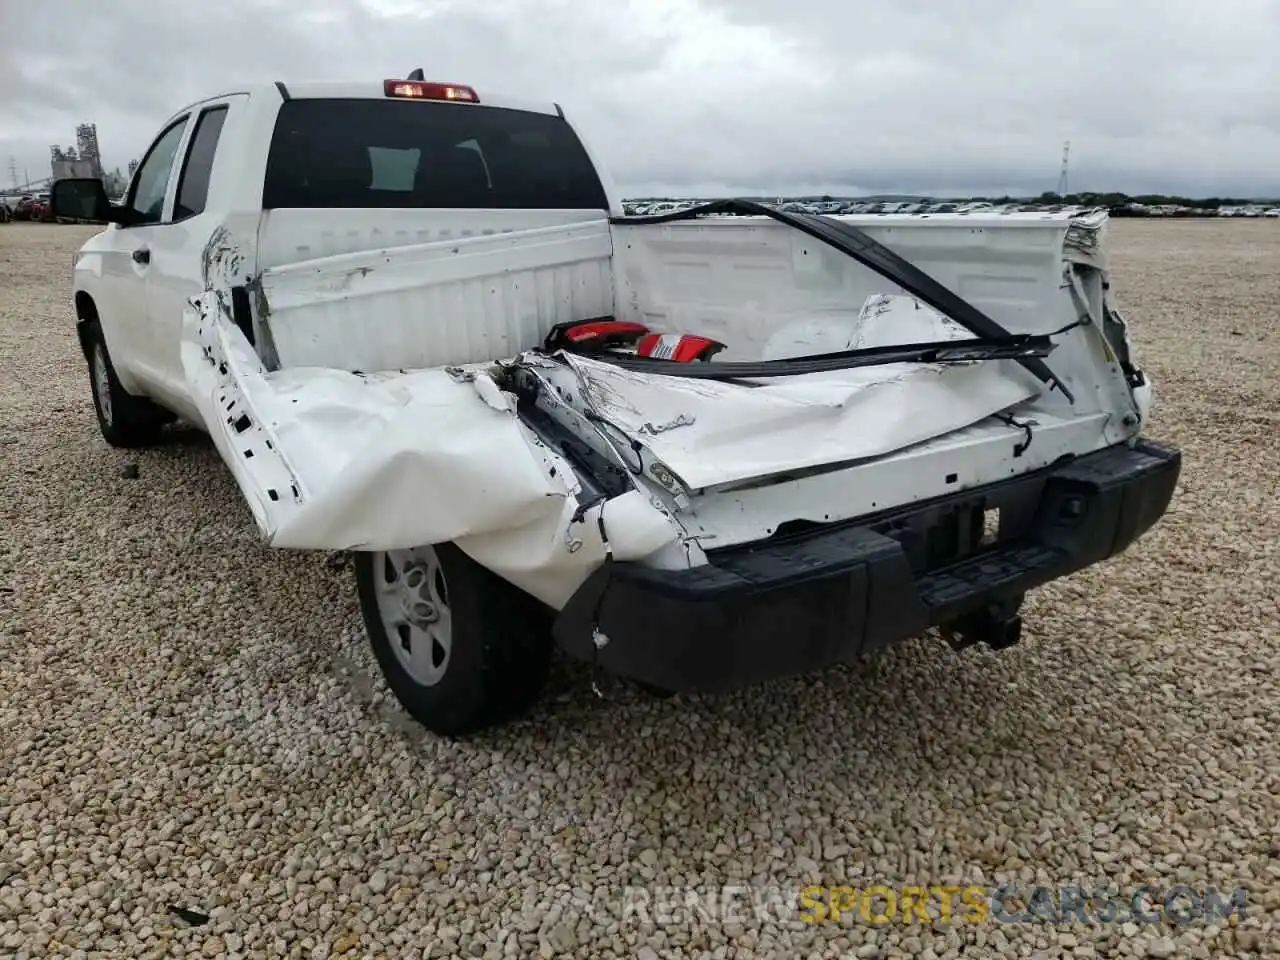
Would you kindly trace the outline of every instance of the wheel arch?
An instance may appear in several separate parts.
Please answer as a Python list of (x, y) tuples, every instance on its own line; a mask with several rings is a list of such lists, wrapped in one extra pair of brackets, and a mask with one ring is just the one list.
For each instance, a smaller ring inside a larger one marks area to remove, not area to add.
[(111, 360), (115, 375), (124, 390), (140, 397), (149, 397), (148, 392), (143, 385), (139, 383), (133, 371), (126, 364), (122, 370), (114, 336), (109, 333), (104, 324), (95, 299), (92, 293), (84, 289), (77, 289), (74, 293), (74, 304), (77, 317), (76, 328), (77, 337), (86, 363), (90, 362), (94, 336), (90, 329), (96, 327), (97, 335), (101, 340)]
[(90, 347), (88, 328), (91, 323), (99, 323), (99, 316), (96, 304), (91, 294), (83, 290), (77, 290), (74, 295), (74, 301), (77, 319), (76, 330), (82, 353), (87, 361)]

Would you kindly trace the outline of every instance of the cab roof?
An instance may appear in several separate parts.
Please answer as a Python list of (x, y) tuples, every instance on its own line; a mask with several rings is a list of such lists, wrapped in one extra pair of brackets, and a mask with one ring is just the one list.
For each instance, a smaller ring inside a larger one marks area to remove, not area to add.
[[(170, 116), (170, 120), (207, 102), (235, 95), (248, 95), (253, 99), (360, 99), (383, 100), (392, 99), (385, 91), (385, 81), (399, 78), (382, 78), (373, 80), (353, 81), (311, 81), (296, 83), (277, 81), (273, 84), (259, 84), (228, 89), (184, 105)], [(468, 106), (482, 107), (486, 106), (563, 116), (561, 108), (553, 102), (476, 90), (480, 102)], [(461, 85), (460, 81), (444, 81)]]
[[(290, 83), (286, 81), (277, 82), (275, 86), (286, 99), (389, 99), (384, 89), (385, 80), (399, 78), (378, 78), (364, 81), (335, 81)], [(475, 106), (492, 106), (555, 115), (562, 113), (555, 103), (523, 97), (506, 95), (472, 87), (478, 93), (479, 101)], [(429, 81), (471, 86), (463, 81), (446, 79), (439, 81)]]

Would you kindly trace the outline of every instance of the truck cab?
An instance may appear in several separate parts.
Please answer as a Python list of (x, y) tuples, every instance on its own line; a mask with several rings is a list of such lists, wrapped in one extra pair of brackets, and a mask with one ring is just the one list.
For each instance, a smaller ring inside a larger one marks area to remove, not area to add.
[(242, 286), (263, 270), (320, 255), (571, 222), (622, 211), (612, 184), (605, 180), (578, 135), (555, 104), (487, 96), (482, 108), (470, 87), (389, 80), (364, 84), (272, 84), (225, 93), (188, 105), (166, 120), (141, 159), (120, 206), (108, 214), (113, 222), (80, 250), (75, 266), (76, 305), (80, 326), (97, 323), (121, 386), (199, 425), (201, 419), (184, 383), (179, 356), (181, 317), (190, 300), (213, 282)]

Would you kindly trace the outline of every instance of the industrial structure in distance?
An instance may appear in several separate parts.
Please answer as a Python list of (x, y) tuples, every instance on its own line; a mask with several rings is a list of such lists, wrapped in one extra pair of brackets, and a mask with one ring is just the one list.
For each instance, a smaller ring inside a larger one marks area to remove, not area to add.
[(16, 158), (10, 157), (8, 166), (9, 182), (0, 188), (0, 192), (11, 208), (15, 201), (25, 196), (37, 198), (47, 192), (53, 180), (68, 178), (95, 178), (103, 181), (109, 195), (117, 196), (123, 192), (136, 165), (136, 161), (130, 161), (127, 175), (118, 169), (108, 171), (103, 167), (96, 124), (88, 122), (77, 125), (75, 132), (75, 144), (71, 146), (50, 145), (50, 167), (48, 175), (32, 177), (27, 169), (19, 171)]
[(103, 173), (95, 123), (82, 123), (76, 127), (76, 146), (63, 148), (55, 144), (50, 147), (52, 179), (75, 178), (88, 178), (103, 179)]

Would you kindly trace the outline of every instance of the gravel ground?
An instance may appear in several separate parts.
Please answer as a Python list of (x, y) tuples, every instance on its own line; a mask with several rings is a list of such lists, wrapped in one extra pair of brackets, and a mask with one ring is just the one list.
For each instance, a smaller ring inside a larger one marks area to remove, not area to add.
[[(98, 436), (68, 304), (69, 257), (89, 229), (26, 225), (0, 227), (0, 751), (0, 956), (103, 956), (822, 957), (1280, 956), (1280, 645), (1274, 512), (1280, 509), (1280, 223), (1115, 223), (1117, 290), (1129, 310), (1158, 404), (1151, 434), (1183, 446), (1184, 477), (1167, 518), (1123, 557), (1045, 588), (1030, 598), (1025, 643), (1006, 653), (952, 653), (926, 637), (859, 666), (724, 697), (653, 700), (622, 684), (597, 701), (581, 668), (561, 664), (545, 701), (527, 721), (460, 744), (435, 740), (408, 723), (385, 690), (362, 635), (349, 571), (339, 557), (270, 551), (256, 545), (251, 517), (208, 441), (193, 433), (141, 454), (111, 451)], [(1245, 887), (1248, 917), (1238, 924), (1134, 925), (800, 923), (796, 906), (673, 915), (658, 908), (671, 887), (717, 897), (727, 885), (797, 892), (804, 884), (985, 884), (1024, 883)], [(211, 918), (200, 925), (173, 914), (173, 904)]]

